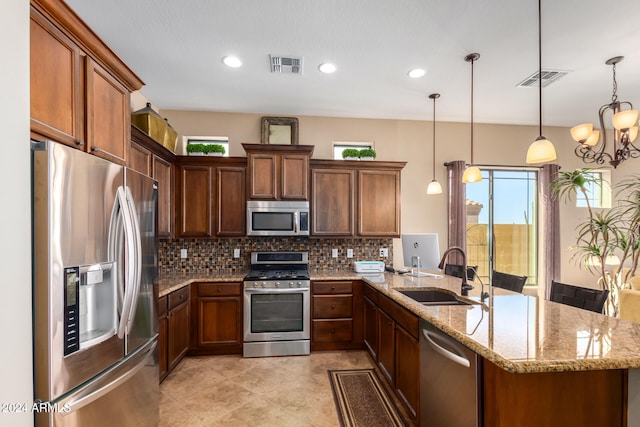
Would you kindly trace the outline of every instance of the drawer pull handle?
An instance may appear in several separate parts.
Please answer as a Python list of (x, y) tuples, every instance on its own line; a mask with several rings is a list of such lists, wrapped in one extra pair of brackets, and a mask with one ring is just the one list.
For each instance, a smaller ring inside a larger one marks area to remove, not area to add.
[(331, 309), (335, 309), (335, 307), (337, 306), (333, 305), (332, 304)]
[(333, 334), (335, 334), (335, 329), (331, 329), (330, 333), (331, 332)]
[(335, 290), (335, 286), (332, 286), (331, 289), (332, 291)]
[(218, 287), (217, 291), (219, 292), (223, 292), (222, 291), (221, 287)]

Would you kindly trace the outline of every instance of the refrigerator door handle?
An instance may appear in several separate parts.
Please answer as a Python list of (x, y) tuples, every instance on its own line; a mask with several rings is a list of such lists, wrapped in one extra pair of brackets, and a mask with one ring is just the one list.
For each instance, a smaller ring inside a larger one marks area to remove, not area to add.
[(69, 409), (68, 413), (72, 413), (93, 402), (112, 391), (120, 385), (127, 381), (135, 375), (146, 366), (150, 365), (149, 358), (153, 359), (157, 345), (157, 341), (153, 341), (152, 345), (145, 350), (139, 362), (128, 370), (107, 384), (97, 389), (90, 384), (81, 389), (67, 400), (60, 403)]
[(131, 267), (135, 266), (135, 240), (133, 226), (128, 207), (127, 196), (123, 187), (119, 187), (117, 191), (117, 200), (120, 206), (119, 211), (123, 220), (125, 240), (125, 250), (126, 258), (125, 265), (119, 268), (125, 268), (126, 273), (125, 278), (121, 317), (118, 329), (118, 338), (124, 338), (131, 311), (132, 297), (131, 295), (135, 286), (135, 269)]
[(134, 200), (129, 188), (130, 187), (125, 188), (127, 199), (127, 206), (132, 226), (133, 242), (133, 251), (132, 257), (133, 265), (129, 267), (134, 273), (133, 282), (133, 286), (130, 294), (131, 302), (126, 328), (126, 333), (130, 333), (132, 328), (137, 308), (137, 303), (142, 277), (142, 255), (141, 232)]

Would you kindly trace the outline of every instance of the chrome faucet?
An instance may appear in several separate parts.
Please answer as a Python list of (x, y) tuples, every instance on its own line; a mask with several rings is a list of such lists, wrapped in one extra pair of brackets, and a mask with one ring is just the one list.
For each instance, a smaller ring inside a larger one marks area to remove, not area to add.
[(461, 247), (455, 246), (451, 246), (445, 251), (439, 264), (437, 268), (444, 270), (446, 263), (448, 257), (451, 252), (456, 251), (460, 253), (462, 257), (463, 261), (463, 269), (462, 278), (461, 291), (462, 295), (467, 295), (469, 290), (473, 289), (473, 286), (467, 283), (467, 257), (465, 251)]

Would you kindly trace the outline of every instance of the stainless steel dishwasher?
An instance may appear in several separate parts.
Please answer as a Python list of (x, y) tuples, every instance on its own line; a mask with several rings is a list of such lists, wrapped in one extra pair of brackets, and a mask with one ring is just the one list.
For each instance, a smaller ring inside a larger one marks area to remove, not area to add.
[(425, 427), (476, 427), (482, 425), (479, 392), (480, 383), (478, 366), (480, 357), (475, 353), (428, 322), (420, 320), (420, 426)]

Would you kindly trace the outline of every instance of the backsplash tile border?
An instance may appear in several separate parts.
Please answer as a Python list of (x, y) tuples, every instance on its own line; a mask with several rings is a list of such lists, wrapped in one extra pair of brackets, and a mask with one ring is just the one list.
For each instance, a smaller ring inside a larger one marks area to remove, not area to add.
[[(242, 237), (240, 238), (228, 238), (208, 239), (200, 238), (159, 240), (158, 249), (158, 266), (160, 275), (177, 274), (194, 274), (241, 273), (250, 270), (250, 254), (254, 251), (309, 251), (309, 269), (317, 271), (351, 270), (355, 261), (384, 261), (388, 266), (393, 264), (393, 238), (353, 239), (324, 239), (293, 237)], [(379, 256), (379, 248), (388, 248), (388, 258), (383, 258)], [(354, 249), (354, 258), (346, 258), (347, 249)], [(331, 258), (332, 248), (338, 248), (338, 258)], [(187, 259), (180, 258), (181, 249), (187, 249)], [(233, 258), (234, 249), (240, 249), (240, 258)]]

